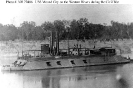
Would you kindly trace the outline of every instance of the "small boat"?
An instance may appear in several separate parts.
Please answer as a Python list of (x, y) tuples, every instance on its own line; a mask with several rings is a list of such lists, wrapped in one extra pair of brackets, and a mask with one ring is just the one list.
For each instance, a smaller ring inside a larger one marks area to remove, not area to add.
[[(129, 63), (130, 61), (130, 59), (116, 54), (116, 49), (111, 47), (92, 48), (86, 48), (76, 47), (65, 49), (59, 49), (59, 41), (57, 37), (56, 46), (55, 48), (54, 46), (55, 42), (54, 44), (53, 39), (50, 44), (42, 44), (41, 46), (41, 50), (28, 50), (24, 52), (23, 53), (22, 57), (18, 57), (18, 58), (15, 62), (10, 65), (6, 65), (2, 66), (2, 70), (15, 71), (19, 71), (36, 70), (44, 70), (64, 68), (84, 67), (89, 66), (106, 65), (116, 64), (120, 64)], [(35, 55), (37, 53), (38, 51), (38, 55)], [(32, 55), (33, 53), (34, 55)], [(26, 52), (28, 53), (25, 53)], [(32, 54), (31, 53), (32, 51)]]

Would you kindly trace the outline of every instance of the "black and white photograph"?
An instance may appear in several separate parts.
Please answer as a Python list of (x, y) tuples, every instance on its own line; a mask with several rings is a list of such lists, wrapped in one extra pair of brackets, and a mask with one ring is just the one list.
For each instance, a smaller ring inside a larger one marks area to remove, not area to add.
[(123, 1), (125, 0), (1, 0), (0, 3), (0, 88), (133, 88), (133, 2), (129, 2), (132, 0)]

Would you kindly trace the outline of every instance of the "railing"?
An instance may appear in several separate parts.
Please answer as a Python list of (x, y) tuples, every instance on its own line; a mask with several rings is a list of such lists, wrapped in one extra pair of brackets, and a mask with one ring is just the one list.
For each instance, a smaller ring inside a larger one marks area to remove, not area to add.
[[(84, 48), (70, 48), (68, 49), (60, 49), (59, 51), (59, 55), (62, 56), (82, 56), (97, 55), (110, 56), (115, 55), (115, 52), (108, 52), (115, 49), (109, 49), (111, 50), (107, 49), (105, 51), (101, 51), (100, 49)], [(23, 54), (21, 58), (25, 58), (38, 57), (47, 57), (49, 55), (50, 56), (54, 56), (56, 55), (52, 55), (49, 53), (45, 53), (45, 51), (39, 50), (25, 50), (27, 51), (23, 51)]]

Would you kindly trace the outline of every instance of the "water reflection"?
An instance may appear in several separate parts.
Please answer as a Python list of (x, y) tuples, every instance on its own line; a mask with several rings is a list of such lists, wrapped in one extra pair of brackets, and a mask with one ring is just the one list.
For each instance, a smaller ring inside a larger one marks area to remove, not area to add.
[[(128, 69), (126, 68), (130, 67), (131, 64), (129, 64), (129, 66), (123, 65), (115, 65), (97, 66), (85, 67), (75, 68), (63, 69), (59, 69), (35, 71), (28, 71), (10, 72), (1, 72), (0, 75), (0, 88), (125, 88), (128, 86), (122, 86), (122, 84), (120, 80), (120, 78), (123, 78), (127, 80), (124, 74), (126, 74), (126, 72), (124, 73), (122, 73), (123, 69)], [(127, 76), (128, 77), (129, 73)], [(118, 78), (116, 77), (119, 76)]]
[(133, 64), (131, 63), (129, 64), (127, 64), (123, 66), (120, 68), (118, 68), (116, 72), (117, 72), (117, 76), (116, 77), (118, 81), (119, 88), (133, 88)]

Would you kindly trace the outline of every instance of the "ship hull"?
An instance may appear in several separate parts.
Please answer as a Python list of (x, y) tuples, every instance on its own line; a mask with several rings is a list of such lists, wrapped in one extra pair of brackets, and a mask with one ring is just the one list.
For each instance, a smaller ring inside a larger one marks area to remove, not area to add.
[(100, 56), (95, 57), (91, 56), (87, 57), (81, 57), (77, 58), (75, 56), (75, 58), (73, 57), (69, 58), (71, 57), (62, 58), (64, 59), (60, 58), (53, 59), (49, 60), (51, 59), (44, 60), (46, 59), (42, 60), (37, 60), (29, 61), (23, 66), (19, 66), (19, 65), (17, 66), (13, 65), (15, 66), (11, 66), (5, 67), (7, 66), (2, 67), (2, 70), (17, 71), (26, 71), (30, 70), (28, 71), (33, 70), (45, 70), (54, 69), (67, 68), (82, 67), (91, 66), (106, 65), (120, 64), (129, 63), (130, 61), (130, 60), (125, 58), (125, 57), (115, 55), (115, 56), (108, 57)]

